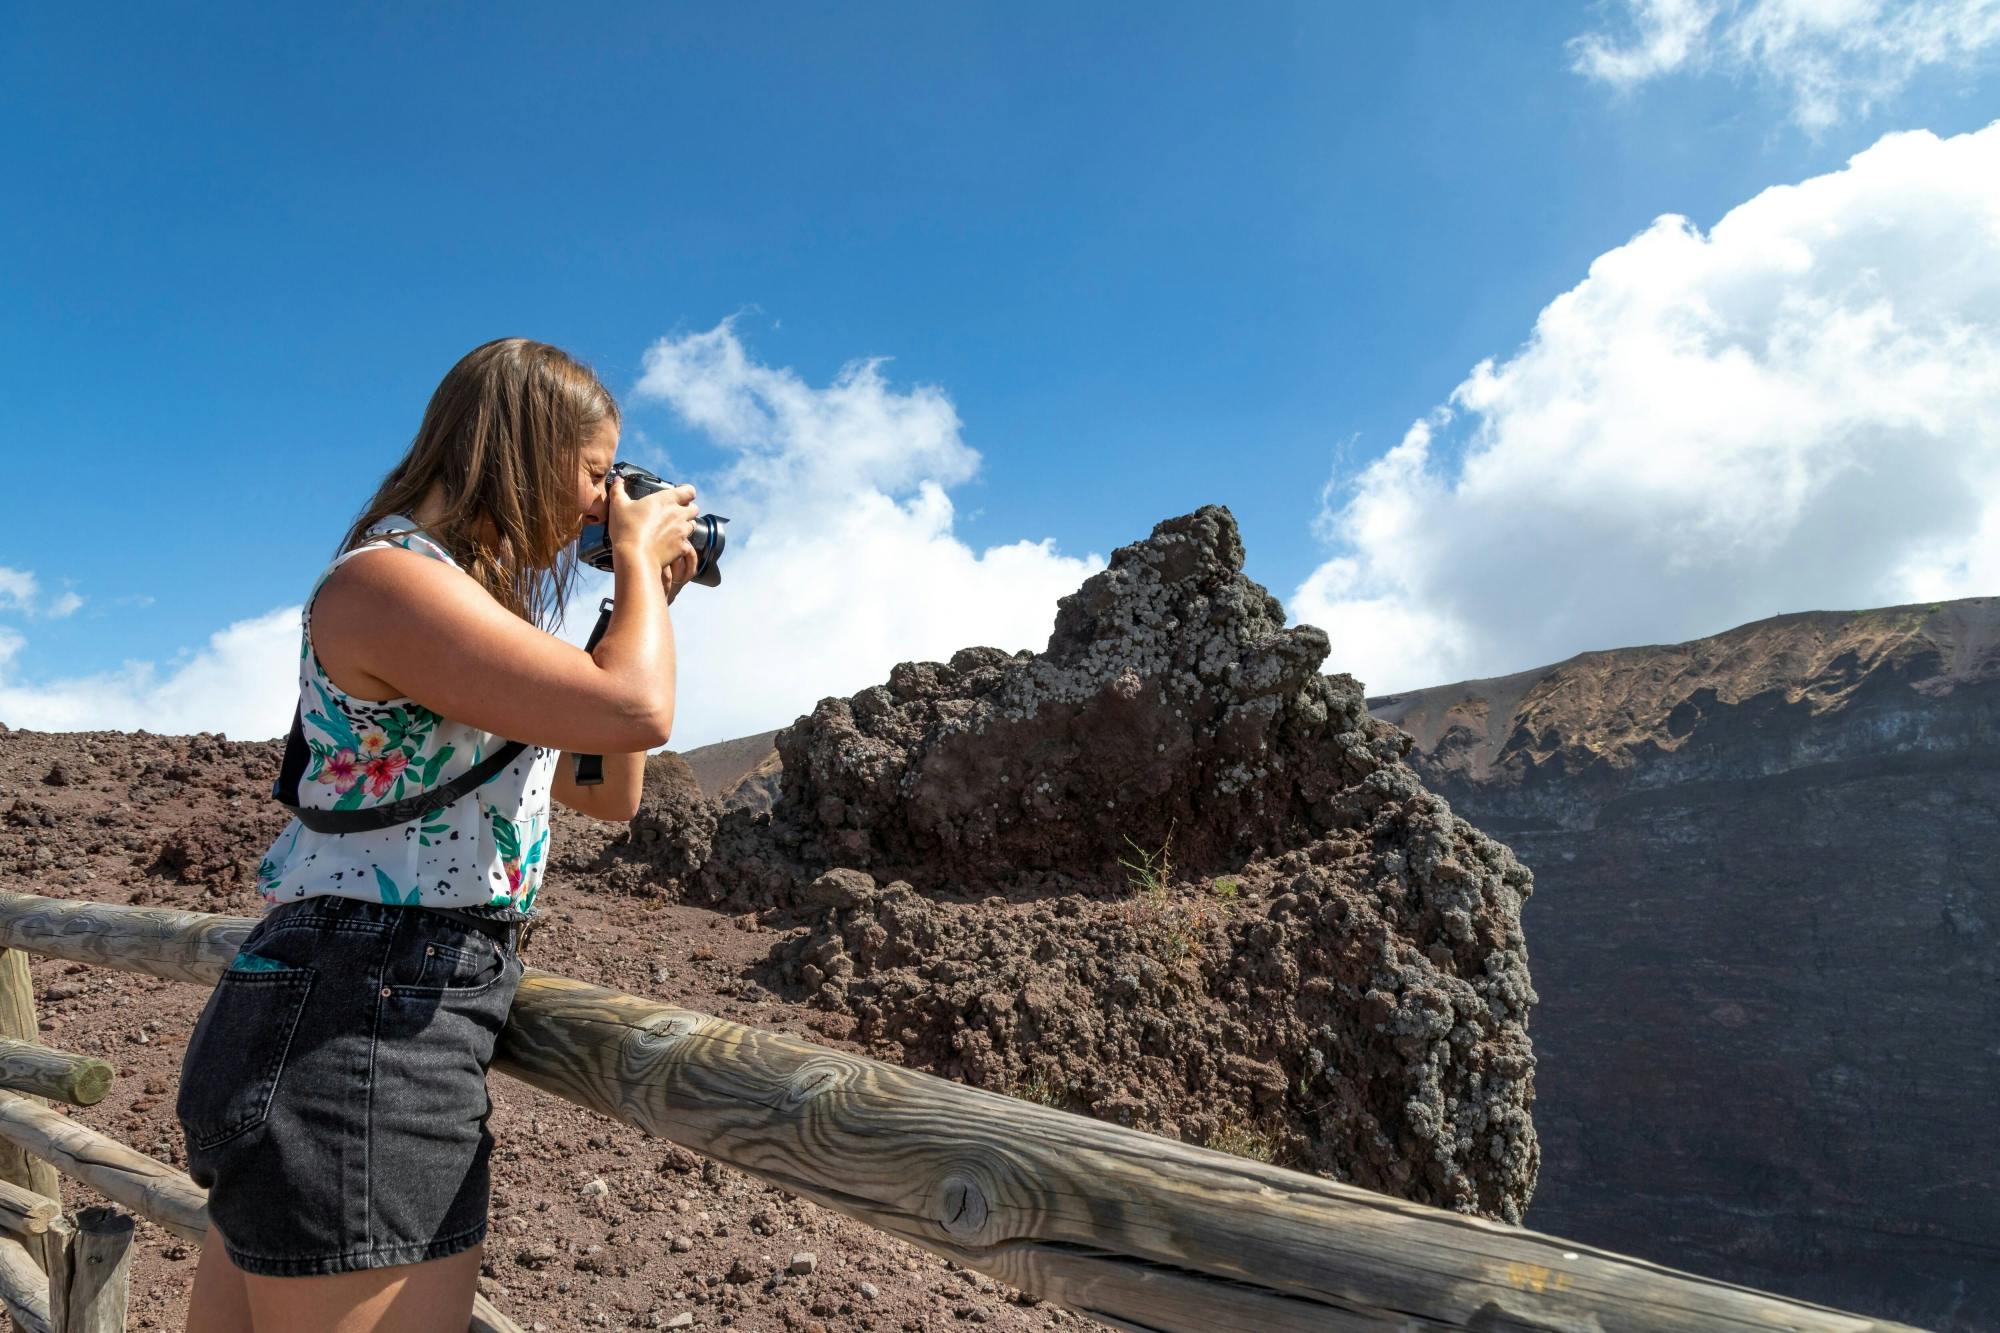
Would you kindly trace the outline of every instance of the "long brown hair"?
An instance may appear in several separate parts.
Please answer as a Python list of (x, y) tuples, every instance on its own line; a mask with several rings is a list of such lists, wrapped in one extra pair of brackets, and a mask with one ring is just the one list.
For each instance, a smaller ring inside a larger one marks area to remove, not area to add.
[(412, 515), (435, 483), (440, 485), (446, 511), (424, 530), (502, 605), (542, 629), (559, 624), (576, 569), (574, 497), (580, 452), (587, 436), (603, 421), (620, 422), (616, 401), (589, 368), (552, 345), (521, 338), (502, 338), (472, 349), (446, 374), (431, 397), (417, 434), (404, 457), (385, 477), (339, 545), (336, 556), (358, 543), (372, 523), (394, 514)]

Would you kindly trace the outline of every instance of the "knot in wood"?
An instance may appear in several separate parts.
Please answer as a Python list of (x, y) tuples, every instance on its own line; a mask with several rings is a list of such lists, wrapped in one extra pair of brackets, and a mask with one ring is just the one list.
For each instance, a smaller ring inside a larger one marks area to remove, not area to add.
[(624, 1061), (644, 1063), (663, 1050), (678, 1044), (696, 1030), (697, 1020), (691, 1015), (674, 1015), (661, 1019), (657, 1019), (629, 1029), (620, 1044)]
[(846, 1069), (838, 1061), (813, 1059), (804, 1063), (787, 1081), (782, 1104), (785, 1111), (797, 1111), (813, 1100), (846, 1083)]
[(937, 1220), (953, 1238), (963, 1241), (972, 1241), (983, 1231), (988, 1217), (989, 1207), (986, 1189), (977, 1178), (959, 1170), (946, 1177), (939, 1188)]

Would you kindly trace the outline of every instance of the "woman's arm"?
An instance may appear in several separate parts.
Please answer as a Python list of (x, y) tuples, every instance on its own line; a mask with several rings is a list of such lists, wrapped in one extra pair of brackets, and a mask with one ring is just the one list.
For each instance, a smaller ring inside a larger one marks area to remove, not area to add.
[(415, 552), (386, 547), (340, 565), (321, 586), (310, 617), (313, 646), (337, 684), (343, 669), (406, 696), (444, 717), (527, 744), (606, 755), (633, 753), (666, 743), (673, 726), (675, 657), (667, 594), (659, 570), (693, 557), (691, 487), (632, 500), (613, 490), (615, 607), (607, 631), (589, 654), (507, 611), (462, 569)]
[(603, 783), (592, 786), (579, 786), (574, 782), (573, 754), (565, 750), (559, 757), (551, 787), (551, 799), (573, 810), (594, 818), (611, 822), (628, 822), (636, 816), (643, 794), (644, 774), (647, 752), (603, 755)]
[[(649, 752), (603, 755), (602, 784), (585, 787), (574, 782), (574, 755), (566, 751), (560, 755), (551, 788), (552, 799), (580, 813), (609, 822), (628, 822), (635, 817), (643, 796), (645, 765)], [(662, 587), (670, 604), (695, 571), (696, 558), (691, 550), (662, 573)]]

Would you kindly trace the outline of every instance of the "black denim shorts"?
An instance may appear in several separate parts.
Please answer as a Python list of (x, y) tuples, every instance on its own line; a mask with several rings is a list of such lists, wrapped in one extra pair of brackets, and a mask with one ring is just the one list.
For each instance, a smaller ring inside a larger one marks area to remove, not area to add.
[(271, 909), (252, 931), (199, 1018), (184, 1058), (177, 1105), (193, 1180), (210, 1191), (209, 1215), (235, 1265), (247, 1273), (277, 1276), (313, 1275), (425, 1261), (479, 1244), (486, 1233), (491, 1139), (486, 1074), (523, 970), (519, 957), (486, 932), (423, 908), (316, 896)]

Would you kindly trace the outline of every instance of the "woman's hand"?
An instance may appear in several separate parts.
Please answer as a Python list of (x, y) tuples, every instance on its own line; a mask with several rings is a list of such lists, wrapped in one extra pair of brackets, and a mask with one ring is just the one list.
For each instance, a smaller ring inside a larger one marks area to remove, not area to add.
[(612, 535), (614, 563), (627, 558), (661, 571), (670, 599), (694, 572), (699, 560), (690, 540), (699, 511), (694, 501), (696, 490), (691, 484), (665, 488), (634, 500), (625, 493), (622, 478), (614, 476), (609, 483), (609, 530)]
[(669, 567), (661, 572), (669, 604), (694, 576), (699, 564), (699, 554), (690, 547), (670, 563)]

